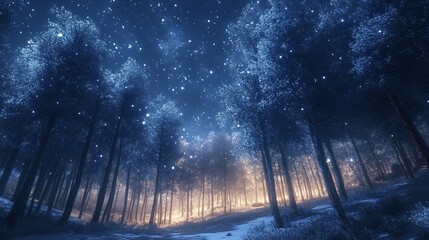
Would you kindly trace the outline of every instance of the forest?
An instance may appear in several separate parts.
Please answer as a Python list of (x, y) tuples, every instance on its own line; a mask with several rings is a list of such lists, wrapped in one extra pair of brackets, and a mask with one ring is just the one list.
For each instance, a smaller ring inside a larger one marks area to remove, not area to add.
[[(137, 226), (147, 230), (207, 221), (217, 217), (258, 208), (266, 208), (273, 219), (273, 231), (289, 227), (288, 219), (307, 214), (303, 209), (310, 203), (324, 201), (330, 204), (334, 223), (345, 228), (342, 234), (319, 239), (376, 239), (360, 233), (359, 222), (349, 206), (357, 197), (376, 196), (379, 188), (402, 179), (416, 182), (426, 174), (429, 161), (429, 1), (291, 0), (275, 0), (245, 1), (231, 21), (222, 20), (223, 47), (213, 44), (212, 48), (225, 50), (224, 71), (215, 84), (208, 86), (208, 78), (187, 84), (195, 87), (182, 87), (214, 98), (204, 108), (209, 117), (198, 125), (186, 116), (202, 114), (200, 110), (191, 108), (184, 115), (186, 104), (172, 93), (180, 87), (165, 91), (155, 87), (163, 82), (162, 68), (150, 68), (140, 58), (126, 52), (137, 47), (127, 43), (118, 49), (118, 43), (111, 44), (110, 33), (97, 16), (87, 16), (71, 10), (58, 1), (51, 5), (41, 24), (25, 37), (25, 41), (17, 43), (16, 36), (23, 26), (17, 23), (24, 12), (29, 10), (30, 0), (1, 0), (0, 5), (0, 200), (0, 235), (7, 237), (38, 234), (38, 229), (58, 229), (68, 231), (75, 224), (106, 226)], [(180, 52), (191, 40), (181, 42), (168, 38), (159, 44), (164, 66), (176, 70), (172, 59), (193, 58), (197, 50)], [(422, 226), (418, 224), (424, 240), (429, 233), (429, 195), (423, 191), (419, 195), (420, 212), (425, 212)], [(246, 239), (305, 239), (284, 233), (264, 238), (256, 233), (248, 234)], [(136, 3), (130, 0), (112, 0), (131, 8), (137, 4), (161, 5), (156, 1)], [(379, 226), (389, 225), (393, 228), (404, 223), (394, 218), (387, 223), (382, 216)], [(181, 7), (181, 1), (164, 1), (165, 9)], [(208, 70), (207, 76), (220, 74), (221, 70)], [(184, 60), (183, 68), (196, 69)], [(391, 208), (406, 204), (394, 202)], [(36, 226), (42, 220), (48, 226)], [(153, 36), (150, 41), (161, 41)], [(427, 189), (427, 181), (421, 185)], [(405, 195), (396, 201), (404, 201)]]

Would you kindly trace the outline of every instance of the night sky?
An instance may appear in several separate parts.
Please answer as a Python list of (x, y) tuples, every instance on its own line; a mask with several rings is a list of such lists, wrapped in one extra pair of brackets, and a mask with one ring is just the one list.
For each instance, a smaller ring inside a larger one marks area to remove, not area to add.
[(184, 137), (188, 138), (195, 135), (204, 135), (211, 130), (217, 130), (215, 116), (219, 109), (218, 100), (216, 96), (217, 89), (221, 84), (231, 81), (226, 63), (228, 49), (229, 49), (226, 30), (228, 24), (236, 20), (248, 0), (66, 0), (31, 0), (17, 18), (17, 38), (12, 40), (14, 49), (24, 46), (33, 37), (48, 26), (49, 9), (54, 6), (65, 8), (81, 18), (90, 18), (96, 24), (109, 48), (115, 51), (115, 56), (107, 66), (115, 72), (128, 57), (135, 58), (143, 65), (149, 76), (149, 85), (147, 91), (151, 98), (161, 93), (176, 101), (183, 114)]

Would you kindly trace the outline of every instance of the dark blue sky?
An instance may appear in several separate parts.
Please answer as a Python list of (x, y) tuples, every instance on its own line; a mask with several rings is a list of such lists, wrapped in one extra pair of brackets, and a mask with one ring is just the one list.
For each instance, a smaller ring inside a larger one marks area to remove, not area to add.
[(16, 47), (24, 46), (26, 42), (47, 26), (49, 16), (49, 9), (54, 6), (63, 7), (82, 18), (90, 17), (99, 28), (105, 41), (117, 53), (110, 66), (115, 70), (129, 57), (135, 58), (144, 66), (148, 73), (150, 82), (148, 91), (150, 95), (155, 96), (161, 92), (177, 102), (183, 113), (184, 126), (186, 135), (205, 134), (208, 130), (216, 130), (215, 115), (218, 110), (218, 101), (215, 97), (218, 86), (223, 82), (229, 82), (228, 68), (225, 64), (228, 50), (226, 28), (229, 23), (236, 20), (243, 8), (249, 0), (77, 0), (29, 0), (27, 6), (18, 16), (17, 29), (18, 33), (13, 41)]

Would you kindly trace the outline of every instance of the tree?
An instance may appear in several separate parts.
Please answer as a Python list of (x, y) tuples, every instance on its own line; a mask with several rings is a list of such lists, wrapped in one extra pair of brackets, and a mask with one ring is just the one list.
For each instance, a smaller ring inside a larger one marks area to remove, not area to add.
[[(118, 139), (123, 135), (127, 137), (133, 136), (142, 137), (144, 111), (146, 107), (145, 104), (145, 96), (144, 94), (146, 82), (146, 76), (143, 70), (134, 59), (128, 59), (124, 64), (119, 72), (110, 76), (109, 80), (112, 87), (113, 99), (113, 103), (116, 107), (114, 111), (115, 121), (115, 130), (110, 149), (108, 161), (97, 198), (97, 202), (91, 222), (98, 222), (102, 209), (113, 162), (115, 152)], [(112, 182), (113, 186), (117, 182)], [(111, 205), (112, 198), (110, 202)]]
[(381, 3), (371, 2), (366, 4), (363, 12), (363, 19), (353, 32), (353, 40), (350, 45), (353, 56), (353, 70), (367, 89), (378, 90), (380, 95), (385, 95), (395, 109), (404, 126), (422, 154), (424, 159), (429, 163), (429, 148), (419, 132), (410, 115), (405, 109), (410, 109), (403, 106), (404, 104), (408, 106), (424, 104), (419, 98), (429, 86), (427, 81), (421, 79), (428, 79), (428, 63), (427, 44), (429, 37), (425, 32), (429, 20), (428, 11), (428, 1), (407, 2), (399, 0), (387, 3)]
[(162, 181), (161, 176), (163, 169), (168, 167), (170, 168), (173, 162), (178, 159), (179, 149), (179, 137), (180, 117), (181, 115), (175, 103), (161, 95), (160, 95), (149, 104), (146, 123), (148, 125), (149, 137), (151, 146), (154, 151), (154, 163), (156, 168), (155, 181), (155, 186), (153, 198), (153, 202), (150, 216), (149, 225), (154, 226), (155, 224), (155, 215), (158, 204), (158, 195), (159, 195)]
[(15, 87), (14, 96), (9, 98), (8, 104), (26, 104), (31, 105), (33, 116), (42, 122), (44, 126), (39, 145), (36, 155), (30, 166), (30, 170), (16, 199), (5, 221), (8, 227), (14, 226), (18, 218), (22, 215), (34, 181), (41, 163), (47, 145), (51, 136), (51, 132), (59, 118), (76, 118), (83, 113), (90, 112), (85, 107), (91, 108), (92, 104), (82, 104), (97, 93), (100, 74), (99, 63), (105, 49), (104, 43), (98, 39), (98, 30), (90, 20), (81, 20), (63, 8), (54, 8), (50, 11), (54, 16), (53, 20), (49, 22), (49, 28), (30, 41), (28, 46), (22, 49), (17, 60), (17, 67), (13, 80)]

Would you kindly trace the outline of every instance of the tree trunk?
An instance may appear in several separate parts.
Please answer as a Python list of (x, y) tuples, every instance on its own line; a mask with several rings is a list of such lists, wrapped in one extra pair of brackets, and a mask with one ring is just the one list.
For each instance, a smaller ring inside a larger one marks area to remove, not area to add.
[(86, 204), (85, 204), (88, 198), (90, 190), (91, 190), (92, 182), (93, 178), (94, 177), (90, 176), (87, 181), (84, 192), (82, 198), (79, 214), (78, 218), (81, 219)]
[(418, 148), (427, 164), (429, 165), (429, 148), (427, 144), (408, 115), (400, 102), (397, 98), (397, 97), (391, 94), (387, 94), (391, 102), (395, 108), (398, 114), (406, 129), (410, 135), (413, 140), (415, 144)]
[(39, 172), (39, 177), (38, 175), (36, 186), (34, 190), (33, 196), (31, 199), (31, 201), (27, 211), (27, 217), (31, 216), (33, 210), (34, 202), (35, 204), (35, 199), (39, 199), (40, 202), (40, 196), (42, 192), (44, 186), (46, 182), (46, 175), (48, 171), (50, 165), (53, 158), (53, 153), (51, 153), (47, 161), (45, 160), (41, 167), (40, 171)]
[(23, 183), (30, 169), (31, 163), (31, 158), (27, 157), (20, 171), (18, 182), (15, 188), (14, 193), (11, 200), (14, 203), (17, 198), (23, 185)]
[(129, 186), (131, 171), (131, 166), (128, 167), (127, 175), (126, 186), (124, 200), (124, 204), (121, 217), (120, 223), (123, 224), (125, 219), (127, 206), (128, 198)]
[[(158, 161), (158, 163), (156, 173), (155, 187), (153, 201), (149, 223), (150, 226), (155, 226), (155, 216), (158, 202), (158, 198), (160, 186), (160, 161)], [(160, 151), (158, 159), (160, 160), (161, 154), (161, 152)]]
[(303, 161), (300, 161), (300, 164), (303, 169), (304, 173), (304, 179), (306, 186), (308, 196), (309, 194), (310, 199), (313, 199), (314, 198), (312, 190), (312, 188), (310, 180), (308, 176), (308, 173), (306, 169), (306, 166), (305, 166)]
[[(205, 197), (205, 171), (203, 168), (202, 173), (202, 199), (201, 216), (201, 220), (204, 221), (204, 209), (205, 203), (204, 205)], [(174, 175), (173, 178), (174, 180)]]
[(4, 168), (3, 171), (2, 175), (0, 179), (0, 195), (4, 195), (5, 190), (10, 177), (16, 161), (19, 151), (20, 147), (20, 143), (16, 145), (15, 145)]
[(400, 144), (396, 139), (393, 139), (393, 141), (396, 147), (397, 151), (399, 154), (398, 158), (399, 157), (402, 158), (403, 164), (403, 168), (405, 169), (406, 173), (406, 175), (412, 178), (415, 178), (415, 176), (410, 165), (409, 159), (408, 158), (404, 150)]
[(60, 189), (60, 188), (62, 185), (65, 177), (62, 175), (66, 173), (67, 169), (67, 165), (65, 164), (63, 164), (63, 165), (57, 173), (57, 174), (54, 179), (54, 184), (51, 186), (47, 203), (48, 208), (45, 214), (46, 216), (50, 216), (50, 214), (53, 208), (57, 195), (59, 195)]
[(274, 218), (276, 227), (281, 228), (285, 227), (283, 222), (279, 211), (275, 189), (274, 176), (271, 157), (269, 152), (267, 136), (265, 125), (262, 121), (260, 125), (262, 132), (261, 131), (262, 143), (263, 164), (264, 168), (265, 176), (267, 184), (268, 194), (270, 205), (271, 210)]
[(69, 218), (73, 209), (73, 206), (77, 196), (82, 178), (86, 161), (87, 161), (87, 157), (92, 140), (92, 138), (95, 127), (97, 121), (97, 117), (95, 116), (94, 116), (91, 121), (90, 125), (83, 150), (81, 156), (78, 166), (78, 167), (75, 179), (72, 186), (66, 203), (64, 211), (58, 223), (59, 226), (64, 226), (67, 221)]
[(119, 144), (119, 146), (117, 160), (111, 185), (111, 188), (105, 210), (102, 217), (102, 222), (107, 222), (109, 218), (111, 211), (115, 194), (116, 187), (117, 183), (117, 179), (119, 171), (121, 157), (122, 147), (122, 141), (123, 143), (122, 137)]
[(57, 172), (62, 168), (59, 168), (59, 165), (61, 165), (61, 163), (56, 163), (58, 164), (55, 164), (51, 172), (50, 171), (50, 176), (47, 181), (44, 187), (38, 203), (35, 210), (36, 212), (40, 212), (40, 209), (43, 203), (48, 196), (51, 189), (56, 176), (57, 176)]
[(311, 135), (317, 158), (317, 161), (319, 165), (328, 195), (330, 200), (333, 207), (336, 211), (341, 221), (347, 224), (349, 224), (348, 218), (343, 208), (339, 197), (337, 193), (333, 179), (328, 166), (326, 162), (326, 158), (325, 154), (321, 140), (317, 131), (314, 127), (312, 122), (309, 122), (309, 126)]
[(380, 161), (380, 160), (375, 152), (374, 148), (369, 138), (367, 138), (367, 142), (376, 165), (380, 172), (384, 181), (386, 180), (386, 170), (385, 170), (383, 165)]
[(171, 225), (172, 213), (173, 205), (174, 191), (175, 177), (173, 172), (172, 177), (172, 181), (171, 194), (170, 205), (169, 220), (169, 225)]
[(37, 151), (36, 156), (31, 165), (28, 173), (10, 211), (9, 212), (5, 220), (5, 223), (8, 228), (14, 227), (19, 218), (22, 216), (25, 210), (28, 199), (35, 179), (42, 160), (44, 152), (48, 143), (52, 130), (55, 124), (57, 118), (55, 114), (54, 116), (49, 117), (46, 127), (42, 135), (41, 141)]
[(99, 220), (102, 209), (104, 202), (106, 192), (112, 166), (117, 142), (120, 130), (120, 129), (122, 118), (119, 118), (117, 121), (114, 135), (111, 147), (110, 148), (109, 157), (108, 161), (100, 188), (98, 194), (95, 208), (91, 222), (98, 222)]
[(344, 181), (336, 158), (332, 147), (332, 143), (328, 140), (325, 140), (325, 145), (331, 158), (331, 165), (333, 170), (333, 174), (335, 178), (337, 184), (337, 188), (340, 196), (345, 200), (349, 199), (348, 198), (344, 183)]
[(289, 167), (287, 161), (282, 144), (278, 141), (277, 142), (277, 143), (281, 157), (281, 163), (283, 170), (283, 174), (284, 174), (287, 188), (287, 192), (289, 201), (290, 208), (295, 214), (299, 211), (298, 210), (296, 202), (295, 195), (289, 170)]
[(361, 171), (363, 175), (365, 181), (369, 188), (373, 189), (373, 185), (371, 180), (366, 169), (365, 164), (364, 164), (360, 154), (359, 149), (358, 149), (355, 141), (351, 134), (349, 132), (349, 134), (351, 141), (351, 142), (356, 153), (357, 159), (358, 164)]

